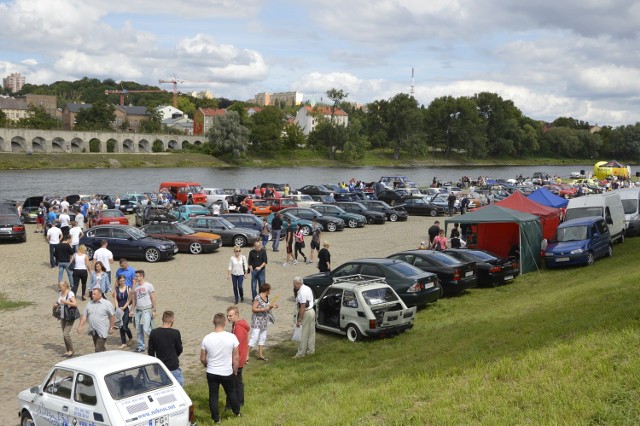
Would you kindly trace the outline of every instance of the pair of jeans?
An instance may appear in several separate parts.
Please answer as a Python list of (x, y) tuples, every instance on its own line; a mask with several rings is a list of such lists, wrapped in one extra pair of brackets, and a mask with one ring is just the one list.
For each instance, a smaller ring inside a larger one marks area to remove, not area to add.
[(261, 236), (262, 244), (263, 247), (266, 247), (269, 239), (269, 235), (267, 234), (268, 235), (263, 235)]
[(252, 300), (254, 300), (258, 293), (259, 285), (266, 283), (266, 272), (264, 268), (260, 269), (261, 270), (252, 269), (251, 276), (251, 282)]
[(209, 405), (211, 413), (211, 418), (216, 422), (220, 420), (218, 404), (219, 396), (219, 387), (222, 386), (227, 396), (231, 408), (234, 414), (240, 414), (240, 407), (235, 393), (234, 378), (233, 374), (228, 376), (224, 376), (206, 373), (209, 391)]
[(170, 371), (174, 377), (183, 388), (184, 385), (184, 381), (183, 374), (180, 368), (175, 369), (177, 370), (170, 370)]
[(280, 229), (278, 230), (273, 230), (272, 233), (272, 249), (273, 251), (277, 251), (279, 247), (281, 231)]
[(235, 299), (235, 303), (237, 304), (239, 300), (243, 300), (244, 299), (243, 292), (243, 287), (244, 275), (233, 275), (232, 273), (231, 277), (234, 295)]
[(120, 328), (120, 336), (122, 345), (127, 343), (126, 338), (132, 339), (132, 333), (129, 327), (130, 318), (129, 314), (130, 310), (128, 306), (123, 312), (122, 322), (122, 326)]
[(144, 339), (145, 333), (148, 337), (152, 329), (152, 309), (150, 308), (148, 309), (136, 309), (135, 316), (135, 322), (137, 333), (138, 341), (137, 350), (141, 351), (145, 350), (145, 343)]
[(61, 282), (63, 277), (64, 271), (66, 271), (69, 285), (72, 286), (74, 282), (73, 277), (73, 273), (71, 269), (70, 268), (70, 262), (59, 262), (58, 265), (59, 270), (58, 273), (58, 282)]
[(50, 242), (49, 246), (50, 262), (51, 269), (55, 267), (57, 263), (57, 258), (56, 260), (55, 253), (57, 244), (51, 244)]

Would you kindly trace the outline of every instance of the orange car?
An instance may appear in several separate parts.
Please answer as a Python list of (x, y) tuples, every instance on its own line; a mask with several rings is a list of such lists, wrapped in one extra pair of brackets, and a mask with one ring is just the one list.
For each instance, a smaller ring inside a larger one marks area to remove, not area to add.
[(272, 213), (271, 205), (267, 200), (263, 200), (255, 199), (252, 203), (250, 210), (252, 213), (258, 216), (267, 216)]
[(89, 227), (100, 225), (113, 225), (111, 224), (129, 225), (128, 219), (126, 217), (120, 210), (114, 209), (107, 209), (105, 210), (98, 211), (96, 215), (89, 218)]

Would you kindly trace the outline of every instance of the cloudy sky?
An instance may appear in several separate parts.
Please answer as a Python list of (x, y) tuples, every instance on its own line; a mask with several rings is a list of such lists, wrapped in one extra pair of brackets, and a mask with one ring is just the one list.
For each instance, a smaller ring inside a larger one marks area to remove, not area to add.
[(128, 80), (157, 85), (159, 79), (181, 78), (181, 90), (209, 89), (217, 96), (245, 100), (260, 92), (301, 91), (306, 99), (320, 101), (327, 90), (334, 87), (346, 90), (351, 101), (365, 103), (411, 91), (411, 69), (415, 69), (415, 98), (427, 106), (435, 97), (472, 95), (481, 91), (495, 92), (515, 103), (527, 116), (548, 121), (565, 115), (602, 125), (634, 124), (640, 120), (640, 24), (640, 3), (636, 0), (540, 0), (533, 2), (506, 0), (337, 0), (191, 0), (187, 2), (160, 0), (0, 0), (0, 75), (21, 71), (29, 83), (48, 84), (58, 80), (74, 80), (87, 76), (101, 79)]

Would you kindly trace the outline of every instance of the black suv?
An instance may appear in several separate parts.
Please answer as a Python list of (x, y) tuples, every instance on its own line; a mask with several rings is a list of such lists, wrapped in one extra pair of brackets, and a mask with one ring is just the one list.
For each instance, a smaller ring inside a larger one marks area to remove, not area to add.
[(170, 212), (171, 211), (164, 206), (158, 205), (139, 205), (136, 209), (134, 216), (135, 218), (135, 226), (141, 226), (155, 222), (172, 222), (177, 221), (177, 216)]

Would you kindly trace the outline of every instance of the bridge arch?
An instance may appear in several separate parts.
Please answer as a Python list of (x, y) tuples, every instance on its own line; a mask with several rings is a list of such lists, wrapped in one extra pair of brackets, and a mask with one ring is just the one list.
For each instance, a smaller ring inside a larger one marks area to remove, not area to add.
[(16, 136), (11, 139), (11, 151), (14, 152), (27, 152), (26, 142), (24, 137), (20, 136)]
[(5, 142), (4, 138), (0, 136), (0, 152), (6, 151), (5, 150)]
[(134, 142), (130, 139), (126, 139), (122, 142), (123, 150), (122, 152), (126, 153), (130, 153), (134, 152)]
[(166, 149), (173, 150), (179, 149), (180, 145), (179, 144), (175, 139), (172, 139), (168, 141), (168, 148)]
[(51, 143), (51, 150), (54, 152), (65, 152), (65, 146), (66, 142), (63, 138), (59, 137), (54, 137)]
[(140, 139), (138, 142), (138, 152), (143, 152), (147, 153), (151, 152), (151, 147), (149, 141), (146, 139)]
[(39, 136), (33, 138), (31, 146), (32, 146), (32, 151), (35, 152), (45, 152), (47, 151), (46, 147), (46, 143), (45, 139)]
[(70, 148), (71, 152), (77, 153), (78, 152), (83, 152), (85, 147), (84, 144), (85, 144), (83, 139), (76, 137), (77, 138), (73, 138), (70, 142)]

